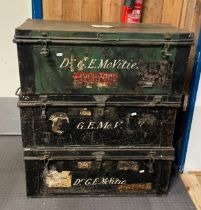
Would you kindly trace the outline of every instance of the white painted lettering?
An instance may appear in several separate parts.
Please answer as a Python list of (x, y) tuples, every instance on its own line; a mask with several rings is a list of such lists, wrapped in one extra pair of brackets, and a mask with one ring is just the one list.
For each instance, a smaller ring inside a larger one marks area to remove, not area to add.
[[(60, 68), (65, 68), (69, 67), (71, 72), (73, 72), (75, 71), (74, 67), (76, 66), (77, 67), (77, 71), (83, 71), (86, 67), (89, 69), (97, 69), (95, 68), (102, 69), (133, 69), (137, 70), (139, 67), (138, 68), (138, 63), (133, 61), (134, 60), (125, 60), (121, 59), (117, 60), (117, 59), (112, 60), (106, 59), (107, 60), (101, 59), (93, 59), (95, 58), (90, 59), (89, 57), (84, 57), (81, 59), (77, 59), (72, 55), (70, 58), (66, 57), (63, 60), (59, 67)], [(86, 61), (89, 64), (87, 65), (86, 66)]]
[(129, 69), (131, 65), (131, 63), (127, 63), (127, 67), (125, 68)]
[(108, 69), (112, 68), (113, 64), (112, 62), (109, 62), (106, 67)]
[(88, 59), (88, 57), (84, 57), (83, 59), (79, 61), (77, 66), (78, 70), (79, 71), (83, 71), (85, 67), (85, 64)]
[(124, 61), (122, 65), (122, 69), (126, 69), (128, 67), (125, 67), (127, 63), (127, 61)]
[(69, 62), (69, 58), (64, 58), (63, 61), (59, 67), (60, 68), (66, 68), (68, 66)]
[(85, 185), (88, 186), (92, 185), (92, 181), (94, 181), (90, 178), (85, 181)]
[(108, 185), (109, 183), (108, 178), (102, 178), (101, 183), (103, 185)]
[(80, 122), (79, 124), (78, 122), (77, 129), (84, 129), (84, 122)]
[(97, 185), (99, 180), (99, 178), (95, 178), (93, 182), (92, 181), (92, 185)]
[(94, 126), (96, 122), (89, 122), (87, 129), (94, 129), (94, 127), (92, 126)]
[(109, 183), (109, 184), (113, 185), (115, 181), (115, 179), (114, 178), (110, 178)]
[(121, 63), (121, 60), (116, 61), (118, 60), (114, 60), (113, 67), (114, 68), (116, 68), (118, 65), (120, 61)]
[(118, 66), (117, 64), (117, 69), (121, 69), (122, 62), (123, 60), (120, 62), (119, 62)]
[(101, 59), (99, 64), (98, 68), (102, 68), (105, 69), (107, 64), (109, 61), (108, 59), (104, 61), (105, 60)]
[(97, 68), (93, 65), (95, 64), (97, 59), (91, 59), (90, 64), (89, 62), (88, 68)]
[(88, 186), (105, 185), (122, 185), (127, 183), (127, 181), (125, 180), (121, 180), (118, 178), (112, 177), (110, 178), (106, 177), (100, 178), (96, 177), (96, 178), (78, 179), (77, 178), (73, 184), (75, 186), (83, 185)]
[(118, 127), (122, 124), (124, 123), (122, 122), (116, 122), (114, 126), (114, 129)]
[(136, 69), (137, 65), (137, 63), (133, 63), (130, 68), (132, 69)]
[(117, 179), (116, 179), (114, 184), (121, 184), (121, 180)]
[(123, 182), (122, 180), (120, 184), (126, 184), (127, 183), (126, 180), (123, 180)]
[(106, 130), (119, 128), (124, 122), (122, 121), (118, 122), (120, 121), (114, 122), (105, 122), (99, 121), (101, 122), (79, 122), (76, 127), (77, 129), (82, 130), (86, 130), (91, 129), (89, 130), (98, 129), (104, 129)]
[(71, 56), (70, 61), (70, 71), (73, 72), (74, 72), (75, 68), (74, 70), (74, 63), (76, 62), (76, 58), (75, 60), (74, 56)]
[(74, 183), (72, 184), (75, 186), (79, 185), (85, 180), (83, 179), (76, 179)]

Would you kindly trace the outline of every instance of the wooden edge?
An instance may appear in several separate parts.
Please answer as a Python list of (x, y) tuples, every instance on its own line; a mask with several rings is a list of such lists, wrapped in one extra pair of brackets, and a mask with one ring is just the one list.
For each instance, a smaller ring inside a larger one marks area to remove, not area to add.
[(181, 26), (179, 27), (183, 29), (185, 24), (186, 17), (186, 13), (188, 4), (188, 0), (184, 0), (183, 2), (181, 14), (179, 26)]
[(192, 174), (198, 176), (196, 175), (200, 176), (201, 175), (201, 171), (189, 171), (188, 174)]
[(194, 204), (198, 210), (201, 210), (201, 185), (198, 180), (196, 176), (197, 175), (186, 173), (188, 174), (181, 174), (180, 176), (190, 196)]

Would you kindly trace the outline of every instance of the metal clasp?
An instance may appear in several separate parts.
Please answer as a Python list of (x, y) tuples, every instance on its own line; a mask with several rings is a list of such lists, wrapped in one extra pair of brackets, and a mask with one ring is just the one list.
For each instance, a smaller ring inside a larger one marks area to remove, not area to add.
[(96, 101), (98, 102), (97, 115), (101, 117), (105, 116), (109, 116), (110, 115), (110, 111), (106, 109), (106, 104), (109, 98), (109, 96), (107, 95), (95, 95), (93, 96)]
[(157, 153), (153, 152), (150, 152), (150, 157), (149, 164), (148, 169), (149, 167), (149, 173), (154, 173), (154, 167), (153, 166), (155, 162), (155, 154)]
[(43, 157), (44, 165), (44, 169), (43, 173), (46, 174), (47, 174), (49, 170), (48, 171), (49, 159), (49, 155), (44, 155)]
[(99, 170), (102, 166), (103, 156), (104, 158), (105, 152), (94, 152), (93, 155), (95, 156), (96, 162), (96, 169), (98, 169)]
[(93, 154), (95, 157), (96, 161), (101, 161), (102, 163), (103, 157), (105, 154), (105, 152), (94, 152)]
[(162, 96), (161, 95), (157, 95), (155, 96), (154, 97), (154, 102), (159, 103), (162, 101)]
[(46, 103), (42, 103), (41, 106), (41, 119), (46, 119)]
[(40, 96), (41, 104), (40, 102), (41, 112), (41, 119), (46, 119), (46, 112), (47, 102), (46, 104), (47, 96), (46, 95), (42, 95)]
[(42, 47), (40, 53), (42, 55), (45, 57), (48, 57), (50, 53), (50, 49), (49, 51), (47, 41), (42, 40), (41, 43)]

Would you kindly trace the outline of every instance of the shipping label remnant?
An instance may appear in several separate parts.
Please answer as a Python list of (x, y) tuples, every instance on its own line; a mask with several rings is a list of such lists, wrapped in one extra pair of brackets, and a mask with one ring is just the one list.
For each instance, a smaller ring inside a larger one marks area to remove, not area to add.
[(103, 87), (108, 88), (112, 87), (116, 87), (118, 83), (118, 75), (117, 73), (103, 72), (75, 72), (77, 73), (73, 73), (73, 79), (74, 87), (79, 88), (83, 87), (90, 88), (92, 88), (94, 84), (95, 85), (100, 88)]

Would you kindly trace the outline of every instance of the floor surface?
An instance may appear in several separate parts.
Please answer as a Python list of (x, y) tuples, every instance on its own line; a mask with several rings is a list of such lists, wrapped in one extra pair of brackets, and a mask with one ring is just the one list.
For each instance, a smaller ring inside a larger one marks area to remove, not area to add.
[(23, 151), (20, 136), (0, 136), (0, 210), (194, 210), (195, 208), (182, 182), (178, 176), (173, 177), (171, 181), (170, 190), (168, 196), (162, 197), (96, 197), (86, 198), (81, 197), (65, 198), (26, 198), (25, 179), (23, 157)]

